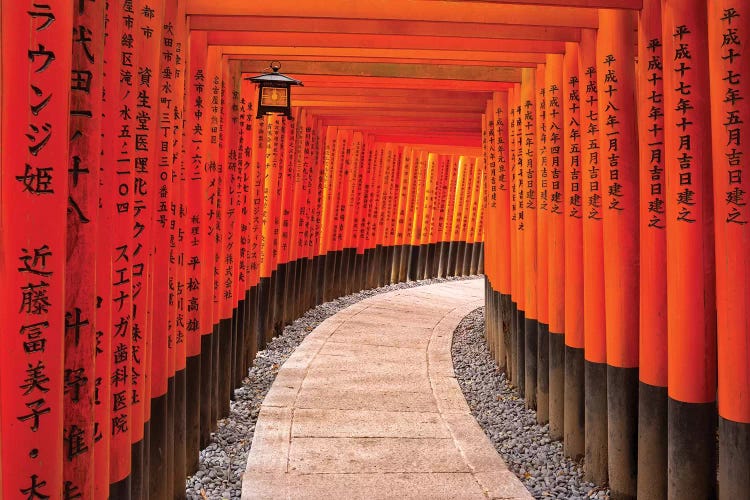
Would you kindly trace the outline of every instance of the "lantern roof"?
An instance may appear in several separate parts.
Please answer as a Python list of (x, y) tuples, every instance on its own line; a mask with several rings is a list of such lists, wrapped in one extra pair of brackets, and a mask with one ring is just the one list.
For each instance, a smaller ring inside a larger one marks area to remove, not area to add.
[(271, 64), (270, 68), (273, 72), (267, 72), (260, 75), (248, 78), (254, 83), (271, 83), (303, 86), (303, 82), (287, 76), (279, 72), (281, 65), (275, 62)]

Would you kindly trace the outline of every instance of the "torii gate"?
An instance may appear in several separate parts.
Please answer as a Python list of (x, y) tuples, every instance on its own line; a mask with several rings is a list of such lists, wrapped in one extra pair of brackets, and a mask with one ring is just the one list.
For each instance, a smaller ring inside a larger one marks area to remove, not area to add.
[[(218, 419), (228, 411), (229, 394), (256, 354), (281, 326), (322, 300), (387, 282), (484, 270), (487, 277), (488, 341), (498, 362), (571, 457), (584, 457), (588, 479), (609, 483), (615, 498), (743, 498), (750, 490), (750, 354), (748, 346), (748, 221), (741, 138), (747, 115), (744, 50), (749, 4), (724, 0), (552, 0), (472, 1), (416, 0), (246, 2), (237, 0), (3, 0), (1, 41), (0, 278), (3, 326), (0, 374), (0, 491), (9, 498), (177, 497)], [(293, 91), (294, 120), (255, 117), (255, 90), (244, 77), (261, 72), (272, 58), (306, 85)]]

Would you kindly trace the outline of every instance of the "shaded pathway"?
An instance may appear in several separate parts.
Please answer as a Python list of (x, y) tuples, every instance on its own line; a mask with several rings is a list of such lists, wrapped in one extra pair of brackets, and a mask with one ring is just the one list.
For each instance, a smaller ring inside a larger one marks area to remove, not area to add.
[(454, 377), (450, 351), (452, 332), (464, 316), (483, 303), (483, 279), (437, 284), (378, 295), (358, 303), (329, 318), (311, 333), (282, 367), (261, 409), (243, 483), (243, 498), (531, 498), (518, 480), (507, 468), (475, 421)]

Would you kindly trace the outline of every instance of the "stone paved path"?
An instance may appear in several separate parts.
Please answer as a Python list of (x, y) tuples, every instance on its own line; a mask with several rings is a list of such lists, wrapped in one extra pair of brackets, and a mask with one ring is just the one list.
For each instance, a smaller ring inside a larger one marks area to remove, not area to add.
[(413, 498), (433, 499), (444, 498), (468, 499), (479, 498), (526, 499), (532, 497), (503, 462), (474, 419), (454, 377), (450, 349), (453, 331), (464, 316), (483, 304), (483, 279), (442, 283), (381, 294), (357, 303), (326, 320), (306, 338), (281, 369), (261, 408), (243, 483), (243, 499), (271, 498), (338, 499)]

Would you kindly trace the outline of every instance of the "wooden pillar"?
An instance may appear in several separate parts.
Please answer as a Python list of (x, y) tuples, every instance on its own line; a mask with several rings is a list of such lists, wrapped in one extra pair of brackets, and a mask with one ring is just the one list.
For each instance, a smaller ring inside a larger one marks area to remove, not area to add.
[(536, 74), (535, 70), (524, 68), (522, 72), (522, 80), (520, 98), (521, 113), (522, 161), (520, 168), (521, 178), (524, 184), (523, 195), (523, 210), (522, 229), (524, 237), (524, 265), (525, 345), (525, 385), (524, 394), (527, 407), (533, 409), (537, 408), (536, 391), (537, 385), (536, 381), (537, 373), (538, 288), (537, 277), (538, 269), (537, 246), (537, 186), (536, 173), (537, 165), (536, 150), (538, 143), (536, 131)]
[(512, 384), (518, 387), (518, 353), (517, 348), (518, 326), (518, 279), (517, 206), (518, 198), (516, 120), (515, 93), (511, 87), (508, 92), (507, 106), (508, 112), (508, 150), (509, 202), (509, 228), (510, 288), (511, 300), (509, 345), (510, 357), (508, 371), (508, 375)]
[(98, 221), (103, 75), (104, 28), (104, 3), (75, 7), (73, 14), (72, 82), (71, 86), (68, 136), (70, 140), (68, 172), (67, 245), (65, 272), (67, 277), (65, 291), (65, 343), (63, 423), (63, 495), (79, 494), (90, 497), (94, 492), (94, 399), (97, 387), (95, 363), (97, 355), (96, 294), (97, 225)]
[[(140, 489), (144, 496), (164, 491), (164, 451), (166, 446), (167, 334), (166, 330), (165, 289), (156, 289), (156, 281), (167, 279), (165, 266), (157, 265), (158, 261), (164, 259), (161, 234), (156, 228), (160, 210), (158, 188), (158, 156), (157, 135), (158, 129), (161, 31), (163, 26), (164, 1), (148, 2), (141, 0), (136, 3), (134, 47), (138, 54), (138, 66), (133, 70), (138, 95), (134, 111), (135, 163), (135, 242), (137, 246), (134, 262), (134, 326), (140, 327), (142, 340), (134, 334), (133, 370), (138, 374), (134, 387), (133, 403), (136, 419), (142, 418), (143, 423), (136, 428), (133, 438), (134, 470), (133, 494), (137, 495)], [(143, 458), (140, 468), (135, 465), (142, 449)], [(142, 436), (138, 436), (138, 428), (141, 428)]]
[(495, 237), (496, 251), (493, 257), (496, 261), (497, 289), (500, 295), (501, 320), (498, 343), (499, 351), (501, 355), (500, 366), (508, 376), (511, 364), (510, 351), (511, 279), (511, 253), (512, 249), (510, 236), (511, 230), (511, 185), (509, 143), (508, 137), (510, 121), (508, 113), (508, 95), (496, 93), (493, 100), (494, 104), (496, 136), (496, 176), (495, 189), (488, 194), (490, 207), (495, 209), (496, 236)]
[(607, 462), (607, 394), (606, 361), (606, 329), (604, 299), (604, 257), (602, 231), (603, 209), (603, 191), (602, 157), (599, 133), (601, 125), (597, 86), (596, 32), (582, 29), (579, 56), (579, 74), (582, 102), (581, 111), (583, 186), (580, 202), (583, 218), (583, 291), (585, 361), (584, 366), (585, 388), (585, 479), (600, 485), (608, 481)]
[(664, 181), (664, 102), (662, 41), (660, 0), (646, 0), (640, 13), (638, 35), (638, 88), (640, 184), (640, 308), (638, 461), (637, 496), (646, 499), (665, 499), (667, 493), (667, 362), (666, 223), (666, 205)]
[(666, 247), (667, 273), (668, 377), (668, 498), (713, 498), (716, 490), (715, 436), (716, 418), (716, 307), (715, 298), (712, 163), (708, 61), (707, 11), (705, 2), (690, 0), (677, 2), (669, 0), (662, 3), (663, 49), (666, 63), (664, 69), (664, 142), (667, 237)]
[(0, 369), (0, 424), (2, 428), (2, 496), (9, 498), (44, 496), (61, 499), (63, 492), (63, 427), (65, 319), (65, 279), (66, 211), (69, 206), (68, 181), (69, 138), (68, 132), (73, 19), (73, 11), (68, 2), (50, 1), (38, 6), (23, 2), (2, 2), (1, 59), (3, 79), (0, 83), (2, 150), (0, 154), (2, 169), (0, 224), (0, 288), (2, 295), (0, 315), (4, 320)]
[(535, 77), (535, 91), (536, 167), (535, 175), (536, 191), (535, 205), (537, 209), (537, 245), (536, 249), (537, 271), (536, 287), (537, 299), (537, 367), (536, 378), (537, 422), (541, 424), (547, 423), (549, 419), (549, 288), (548, 284), (549, 266), (549, 223), (551, 166), (550, 161), (550, 133), (547, 121), (547, 103), (546, 64), (538, 64)]
[(743, 123), (750, 118), (747, 95), (750, 58), (740, 53), (748, 41), (747, 6), (740, 6), (732, 2), (717, 0), (708, 3), (708, 32), (709, 64), (711, 79), (714, 203), (715, 211), (718, 349), (719, 451), (719, 498), (741, 498), (750, 492), (750, 476), (744, 472), (750, 469), (750, 368), (748, 364), (750, 331), (748, 325), (749, 303), (747, 250), (750, 233), (745, 197), (750, 180), (740, 167), (742, 154), (741, 133), (748, 129)]
[(584, 271), (583, 267), (584, 167), (583, 158), (590, 158), (582, 152), (582, 145), (590, 146), (585, 138), (581, 110), (586, 88), (581, 82), (579, 70), (579, 44), (568, 41), (564, 57), (563, 96), (565, 101), (564, 118), (564, 138), (565, 143), (563, 192), (564, 206), (564, 342), (562, 347), (564, 354), (564, 400), (563, 423), (564, 453), (570, 457), (578, 460), (585, 455), (584, 401), (585, 385), (584, 344)]
[(523, 398), (526, 388), (526, 358), (526, 291), (526, 267), (525, 262), (527, 258), (525, 251), (526, 209), (526, 198), (528, 191), (526, 187), (524, 147), (524, 129), (523, 102), (520, 84), (515, 84), (513, 93), (514, 99), (516, 134), (515, 133), (516, 156), (515, 166), (517, 193), (516, 208), (516, 250), (517, 282), (517, 301), (518, 309), (516, 322), (517, 384), (519, 395)]
[(607, 342), (608, 427), (609, 481), (613, 498), (635, 498), (637, 486), (638, 353), (639, 301), (639, 225), (639, 197), (635, 65), (634, 41), (635, 19), (631, 11), (600, 10), (600, 28), (597, 44), (597, 69), (600, 112), (600, 138), (603, 182), (603, 236), (606, 243), (605, 262), (605, 295)]
[(542, 189), (547, 190), (548, 207), (547, 212), (548, 237), (545, 246), (548, 263), (548, 334), (544, 341), (547, 345), (548, 355), (547, 367), (549, 390), (549, 412), (550, 434), (555, 439), (562, 439), (564, 423), (565, 353), (565, 246), (565, 164), (566, 145), (565, 112), (567, 96), (563, 77), (564, 59), (563, 54), (547, 55), (545, 68), (546, 110), (546, 121), (547, 147), (549, 151), (546, 179), (542, 176)]

